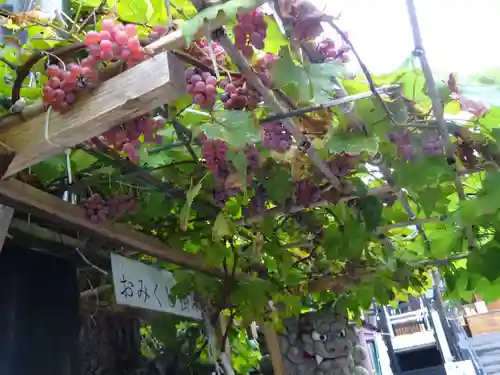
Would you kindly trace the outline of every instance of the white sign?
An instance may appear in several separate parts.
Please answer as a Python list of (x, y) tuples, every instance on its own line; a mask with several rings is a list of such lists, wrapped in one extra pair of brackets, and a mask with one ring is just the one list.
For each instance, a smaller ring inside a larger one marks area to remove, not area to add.
[(111, 259), (114, 289), (117, 303), (130, 306), (152, 310), (165, 312), (196, 319), (201, 320), (202, 316), (201, 310), (195, 301), (192, 295), (180, 300), (178, 298), (173, 304), (169, 297), (171, 289), (176, 283), (172, 273), (168, 271), (159, 269), (112, 253)]

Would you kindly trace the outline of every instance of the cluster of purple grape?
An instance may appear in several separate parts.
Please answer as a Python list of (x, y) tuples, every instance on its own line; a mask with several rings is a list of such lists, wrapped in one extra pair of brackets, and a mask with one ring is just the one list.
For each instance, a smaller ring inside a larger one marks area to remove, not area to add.
[(188, 68), (185, 72), (186, 82), (188, 83), (187, 88), (187, 92), (192, 95), (194, 103), (199, 105), (202, 109), (212, 109), (212, 108), (216, 101), (217, 93), (217, 79), (210, 72), (203, 72), (197, 68)]
[(200, 60), (211, 67), (212, 63), (211, 52), (213, 52), (217, 64), (222, 65), (226, 62), (227, 55), (225, 51), (219, 43), (214, 41), (208, 42), (205, 38), (195, 42), (201, 53)]
[(53, 110), (60, 113), (64, 113), (68, 111), (71, 105), (75, 103), (78, 95), (85, 90), (96, 85), (98, 80), (97, 72), (87, 66), (82, 66), (75, 63), (71, 63), (64, 69), (56, 65), (50, 65), (47, 69), (48, 80), (43, 87), (43, 98), (44, 104), (52, 106)]
[(443, 154), (443, 149), (444, 143), (442, 138), (438, 132), (433, 132), (428, 134), (423, 138), (422, 143), (423, 150), (425, 155), (430, 156), (434, 156)]
[(415, 159), (417, 155), (417, 151), (412, 142), (411, 133), (406, 129), (401, 130), (389, 133), (388, 136), (389, 141), (396, 145), (397, 151), (400, 157), (408, 161), (411, 161)]
[(327, 164), (332, 173), (339, 178), (343, 178), (347, 176), (359, 162), (359, 156), (355, 154), (345, 153), (335, 155), (335, 156), (329, 160)]
[(243, 208), (243, 213), (246, 218), (256, 216), (262, 214), (265, 210), (266, 206), (267, 194), (263, 188), (259, 187), (255, 191), (255, 193), (250, 200), (249, 204)]
[(138, 203), (135, 196), (131, 194), (113, 197), (109, 199), (104, 199), (99, 193), (95, 193), (83, 202), (83, 206), (85, 209), (87, 217), (95, 224), (107, 219), (117, 219), (127, 213), (132, 213), (137, 211), (138, 207)]
[(313, 204), (317, 202), (321, 199), (321, 192), (317, 185), (312, 182), (308, 180), (300, 180), (295, 183), (294, 190), (295, 201), (299, 204), (308, 207)]
[(157, 134), (158, 130), (164, 129), (165, 123), (165, 119), (161, 118), (153, 118), (150, 113), (131, 120), (117, 127), (112, 128), (101, 135), (101, 137), (107, 145), (112, 147), (116, 150), (126, 153), (130, 161), (136, 164), (139, 162), (140, 156), (139, 150), (140, 150), (142, 144), (139, 139), (142, 134), (146, 143), (162, 144), (163, 138)]
[[(229, 197), (239, 193), (241, 189), (228, 185), (228, 178), (235, 169), (233, 165), (227, 160), (228, 146), (226, 142), (219, 140), (209, 139), (203, 132), (200, 136), (204, 161), (205, 166), (211, 171), (215, 182), (215, 188), (213, 192), (214, 200), (219, 206), (224, 206)], [(250, 183), (253, 179), (254, 171), (260, 167), (260, 155), (257, 149), (253, 146), (248, 145), (241, 151), (245, 152), (247, 164), (247, 179), (246, 183)]]
[(138, 211), (139, 205), (135, 195), (130, 193), (124, 195), (114, 196), (107, 200), (108, 214), (108, 218), (113, 219), (117, 219), (119, 218), (127, 213), (134, 213)]
[(252, 11), (238, 15), (237, 18), (238, 23), (234, 26), (233, 31), (237, 48), (240, 49), (243, 55), (248, 58), (252, 57), (254, 52), (253, 47), (257, 49), (262, 50), (265, 44), (264, 41), (267, 35), (267, 24), (264, 18), (264, 15), (261, 10), (257, 9)]
[(298, 2), (298, 5), (292, 5), (290, 9), (290, 16), (292, 17), (293, 33), (293, 38), (300, 41), (307, 40), (311, 40), (316, 38), (322, 34), (324, 30), (321, 24), (322, 18), (321, 20), (322, 14), (313, 9), (307, 4), (309, 2)]
[(457, 145), (457, 154), (458, 158), (461, 162), (465, 168), (472, 168), (476, 167), (477, 163), (477, 158), (475, 154), (474, 148), (472, 147), (471, 143), (468, 142), (464, 142), (459, 140), (459, 142)]
[(281, 153), (287, 152), (291, 148), (292, 142), (292, 137), (290, 133), (285, 129), (281, 121), (276, 121), (268, 123), (262, 124), (261, 129), (261, 134), (262, 146), (271, 150)]
[(349, 58), (348, 53), (350, 51), (350, 47), (346, 44), (344, 44), (337, 48), (335, 42), (331, 39), (327, 38), (322, 41), (318, 44), (317, 49), (318, 53), (327, 61), (339, 61), (343, 63), (349, 62)]
[(249, 102), (249, 91), (246, 87), (246, 83), (244, 79), (234, 80), (230, 82), (223, 80), (219, 83), (219, 87), (225, 91), (221, 96), (221, 100), (224, 104), (224, 108), (226, 109), (241, 110), (246, 108)]

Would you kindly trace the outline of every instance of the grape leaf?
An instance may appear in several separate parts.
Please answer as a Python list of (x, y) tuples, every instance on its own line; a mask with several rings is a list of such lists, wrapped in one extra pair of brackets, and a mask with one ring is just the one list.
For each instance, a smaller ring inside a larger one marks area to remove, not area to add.
[(326, 63), (306, 65), (305, 70), (308, 76), (312, 93), (313, 100), (317, 103), (321, 103), (331, 99), (334, 89), (334, 83), (331, 78), (342, 78), (347, 76), (346, 68), (338, 62), (326, 62)]
[(394, 177), (397, 182), (398, 186), (409, 187), (418, 190), (426, 188), (430, 186), (436, 186), (444, 182), (453, 181), (454, 177), (454, 173), (452, 170), (447, 164), (445, 159), (441, 157), (425, 157), (410, 163), (400, 163), (398, 166), (395, 162), (395, 168)]
[(433, 213), (438, 212), (436, 213), (445, 214), (448, 206), (449, 200), (446, 193), (441, 185), (436, 187), (429, 187), (419, 191), (418, 194), (419, 198), (419, 203), (426, 217), (431, 217)]
[(194, 199), (199, 193), (201, 189), (204, 180), (208, 174), (205, 174), (198, 184), (194, 185), (191, 179), (191, 184), (189, 189), (186, 194), (186, 200), (184, 205), (180, 213), (179, 217), (180, 227), (183, 231), (187, 231), (188, 222), (190, 214), (190, 210), (193, 203)]
[(281, 31), (277, 23), (273, 17), (266, 16), (265, 20), (267, 24), (267, 35), (265, 39), (265, 47), (263, 51), (274, 54), (278, 54), (282, 46), (288, 45), (288, 41)]
[(325, 145), (325, 149), (330, 153), (334, 153), (349, 152), (353, 153), (366, 152), (373, 154), (378, 151), (378, 139), (374, 137), (367, 137), (362, 135), (352, 134), (347, 135), (341, 134), (339, 135), (333, 134), (330, 138)]
[(212, 235), (213, 233), (213, 239), (215, 240), (219, 240), (226, 236), (230, 236), (232, 231), (231, 230), (228, 222), (225, 217), (224, 212), (221, 211), (217, 216), (213, 226)]
[(271, 75), (274, 87), (280, 89), (290, 85), (298, 89), (298, 94), (302, 100), (310, 100), (310, 94), (308, 90), (304, 90), (304, 88), (309, 86), (308, 76), (303, 68), (295, 64), (292, 58), (289, 47), (286, 46), (281, 48), (280, 55), (280, 59), (274, 63), (271, 69)]
[(71, 154), (71, 161), (73, 165), (74, 163), (74, 171), (79, 171), (81, 170), (89, 167), (97, 161), (97, 158), (96, 158), (88, 153), (81, 150), (74, 150)]
[(284, 204), (286, 199), (292, 196), (293, 185), (290, 172), (288, 169), (280, 167), (274, 167), (266, 176), (262, 176), (260, 179), (270, 199), (274, 201), (279, 204)]
[(365, 223), (366, 231), (373, 232), (377, 227), (381, 221), (383, 209), (383, 205), (381, 201), (377, 198), (373, 196), (367, 196), (360, 199), (360, 206), (363, 217)]
[(211, 139), (220, 139), (226, 142), (231, 146), (238, 149), (243, 147), (247, 144), (252, 144), (260, 141), (260, 131), (259, 126), (253, 117), (251, 112), (233, 110), (235, 111), (225, 111), (213, 112), (213, 118), (214, 122), (206, 123), (201, 126), (201, 130), (205, 132), (206, 136)]
[(208, 28), (211, 23), (218, 24), (226, 24), (228, 20), (234, 19), (238, 13), (252, 10), (260, 6), (266, 2), (265, 0), (231, 0), (227, 2), (216, 4), (204, 9), (191, 19), (181, 24), (180, 29), (187, 45), (196, 39), (196, 35), (205, 35)]

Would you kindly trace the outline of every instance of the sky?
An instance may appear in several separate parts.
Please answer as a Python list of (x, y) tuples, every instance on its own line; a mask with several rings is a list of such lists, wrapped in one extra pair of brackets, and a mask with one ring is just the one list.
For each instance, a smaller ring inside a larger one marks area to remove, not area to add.
[[(454, 71), (464, 75), (478, 73), (490, 68), (500, 67), (500, 35), (499, 20), (500, 0), (414, 0), (418, 15), (425, 49), (432, 69), (436, 71)], [(326, 13), (333, 15), (341, 13), (341, 18), (338, 24), (348, 32), (351, 40), (367, 66), (374, 73), (386, 73), (397, 69), (405, 59), (410, 56), (413, 46), (411, 31), (405, 0), (312, 0), (319, 9), (326, 9)]]

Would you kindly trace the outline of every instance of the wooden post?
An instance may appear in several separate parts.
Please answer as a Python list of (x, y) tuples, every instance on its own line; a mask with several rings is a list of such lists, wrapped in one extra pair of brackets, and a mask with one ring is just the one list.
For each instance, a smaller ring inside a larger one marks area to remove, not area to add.
[(274, 373), (274, 375), (288, 375), (285, 369), (282, 355), (280, 349), (277, 334), (271, 323), (263, 322), (263, 328), (265, 339), (266, 345), (268, 349), (272, 364)]
[(186, 87), (183, 64), (173, 55), (165, 52), (155, 56), (103, 83), (87, 97), (77, 102), (69, 112), (64, 114), (51, 113), (46, 130), (46, 113), (41, 114), (26, 121), (0, 129), (0, 142), (16, 154), (5, 175), (7, 177), (52, 156), (59, 154), (67, 148), (86, 141), (124, 122), (146, 113), (185, 94)]

